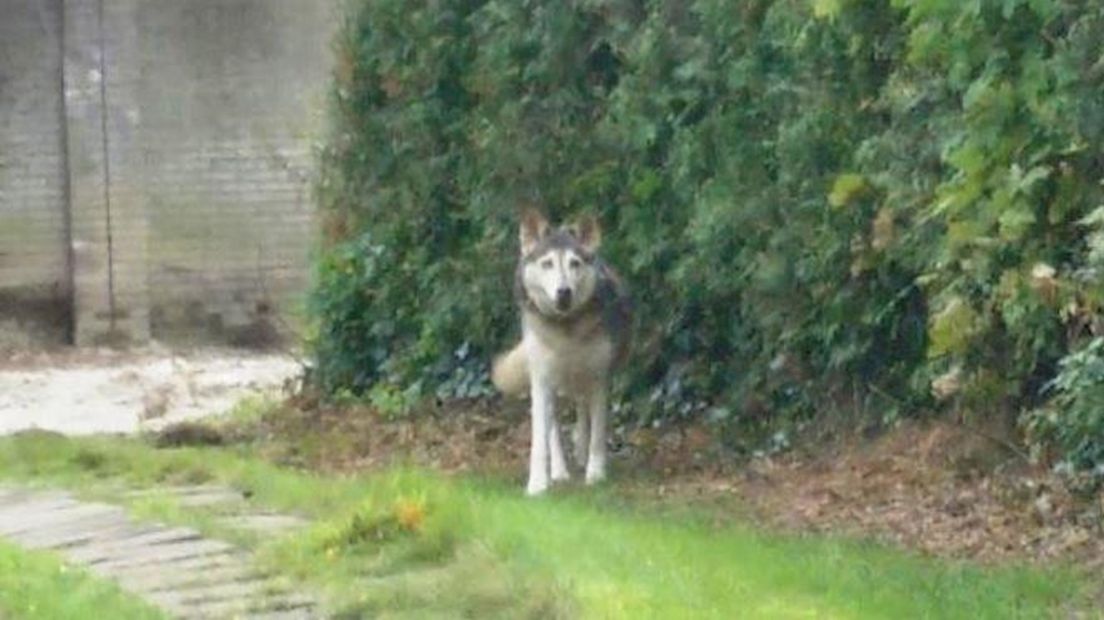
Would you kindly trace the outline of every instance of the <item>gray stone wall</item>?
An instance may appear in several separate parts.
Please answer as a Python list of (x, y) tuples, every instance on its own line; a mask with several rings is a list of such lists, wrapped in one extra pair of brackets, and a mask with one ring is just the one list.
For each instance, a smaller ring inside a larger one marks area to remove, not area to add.
[(70, 281), (69, 277), (62, 86), (61, 0), (44, 0), (35, 2), (0, 0), (0, 191), (0, 347), (32, 340), (62, 341), (68, 337)]
[[(0, 237), (0, 294), (28, 279), (51, 283), (70, 298), (77, 344), (154, 339), (191, 342), (206, 340), (244, 344), (272, 339), (282, 322), (276, 315), (292, 313), (305, 288), (314, 226), (308, 186), (312, 143), (320, 131), (330, 64), (330, 43), (336, 22), (335, 1), (303, 0), (0, 0), (0, 36), (12, 29), (13, 48), (31, 42), (47, 48), (51, 42), (29, 26), (32, 15), (53, 25), (53, 82), (46, 79), (48, 55), (32, 54), (38, 65), (21, 71), (39, 87), (19, 86), (20, 97), (53, 95), (53, 116), (47, 119), (38, 104), (42, 132), (52, 131), (55, 156), (40, 174), (53, 202), (33, 205), (8, 191), (14, 185), (0, 175), (0, 213), (33, 213), (43, 230), (39, 266), (21, 260), (18, 279), (4, 270), (4, 254), (26, 254), (30, 237)], [(4, 124), (0, 124), (0, 160), (40, 161), (21, 145), (6, 153)], [(0, 118), (17, 113), (4, 97), (9, 87), (0, 80)], [(0, 76), (11, 73), (16, 61), (0, 53)]]

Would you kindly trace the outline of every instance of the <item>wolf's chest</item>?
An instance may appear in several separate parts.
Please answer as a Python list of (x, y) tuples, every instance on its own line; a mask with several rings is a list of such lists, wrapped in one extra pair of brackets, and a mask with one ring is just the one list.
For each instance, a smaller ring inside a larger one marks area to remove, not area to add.
[(572, 330), (542, 329), (538, 326), (534, 326), (526, 332), (528, 358), (532, 368), (552, 381), (561, 389), (570, 390), (575, 386), (582, 386), (605, 381), (610, 370), (613, 354), (613, 346), (607, 334), (601, 330)]

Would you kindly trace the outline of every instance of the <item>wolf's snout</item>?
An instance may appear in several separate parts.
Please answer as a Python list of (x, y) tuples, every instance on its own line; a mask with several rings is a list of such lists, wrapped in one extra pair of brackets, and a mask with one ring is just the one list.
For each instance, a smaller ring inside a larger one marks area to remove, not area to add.
[(555, 299), (557, 308), (562, 311), (566, 310), (570, 307), (572, 299), (572, 292), (570, 288), (565, 287), (557, 289)]

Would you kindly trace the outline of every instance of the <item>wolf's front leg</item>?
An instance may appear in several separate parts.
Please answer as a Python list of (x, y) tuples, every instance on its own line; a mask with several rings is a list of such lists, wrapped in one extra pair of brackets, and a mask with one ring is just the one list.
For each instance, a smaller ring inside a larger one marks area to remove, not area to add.
[(550, 427), (552, 420), (552, 408), (554, 395), (545, 382), (534, 376), (531, 380), (531, 431), (531, 445), (529, 478), (527, 488), (527, 494), (531, 496), (540, 494), (547, 490), (549, 483), (549, 461)]
[(590, 396), (588, 405), (590, 421), (589, 446), (589, 452), (586, 464), (586, 483), (592, 484), (605, 479), (607, 463), (607, 443), (606, 439), (608, 422), (607, 404), (608, 396), (604, 385), (593, 390)]
[(551, 478), (552, 482), (562, 482), (570, 479), (570, 475), (566, 464), (563, 450), (560, 426), (558, 423), (555, 411), (552, 411), (550, 416), (549, 425), (550, 462)]

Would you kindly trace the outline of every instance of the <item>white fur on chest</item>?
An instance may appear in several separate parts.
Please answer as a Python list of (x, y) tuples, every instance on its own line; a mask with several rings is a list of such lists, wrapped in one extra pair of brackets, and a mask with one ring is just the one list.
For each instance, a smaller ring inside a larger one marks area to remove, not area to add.
[(542, 328), (538, 321), (525, 325), (523, 342), (532, 373), (546, 381), (552, 383), (556, 391), (569, 395), (593, 388), (607, 381), (613, 355), (613, 347), (610, 338), (600, 333), (585, 339), (574, 337), (571, 333), (556, 329)]

